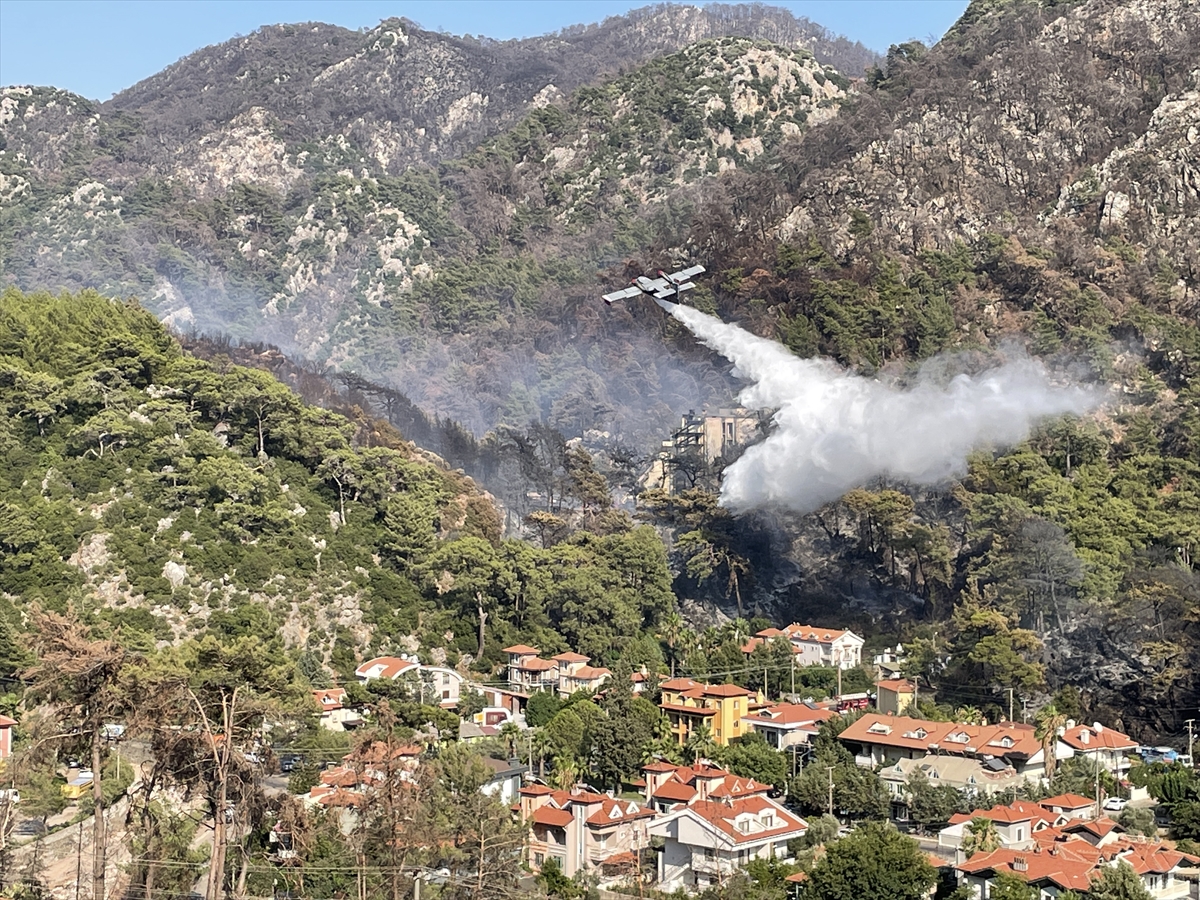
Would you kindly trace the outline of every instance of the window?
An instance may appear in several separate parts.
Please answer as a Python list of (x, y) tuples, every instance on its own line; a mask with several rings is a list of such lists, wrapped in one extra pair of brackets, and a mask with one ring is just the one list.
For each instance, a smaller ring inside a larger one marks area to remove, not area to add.
[(534, 862), (537, 867), (542, 867), (545, 861), (545, 854), (539, 852), (534, 854)]
[(443, 687), (450, 685), (450, 675), (447, 673), (443, 673), (441, 676), (441, 683)]
[(1016, 840), (1019, 842), (1024, 840), (1024, 829), (1021, 827), (1017, 827), (1016, 832)]
[(704, 858), (710, 860), (714, 858), (714, 852), (713, 848), (707, 848), (707, 846), (704, 850)]
[(599, 849), (603, 850), (607, 849), (608, 841), (608, 835), (601, 835), (599, 839)]

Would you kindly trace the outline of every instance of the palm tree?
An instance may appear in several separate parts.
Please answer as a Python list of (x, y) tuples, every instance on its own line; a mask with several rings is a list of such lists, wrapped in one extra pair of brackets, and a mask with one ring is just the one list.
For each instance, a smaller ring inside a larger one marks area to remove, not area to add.
[(504, 723), (500, 729), (498, 735), (505, 743), (507, 754), (510, 757), (514, 756), (516, 743), (520, 736), (520, 728), (511, 720)]
[[(550, 736), (544, 728), (540, 728), (535, 730), (532, 736), (532, 751), (537, 760), (538, 778), (544, 778), (545, 758), (552, 746), (552, 741)], [(532, 767), (533, 761), (531, 758), (530, 765)]]
[(1044, 774), (1045, 779), (1048, 784), (1054, 774), (1056, 765), (1055, 748), (1059, 731), (1066, 723), (1066, 716), (1059, 712), (1054, 704), (1050, 703), (1038, 711), (1035, 718), (1035, 736), (1040, 740), (1043, 752)]
[(669, 652), (671, 677), (674, 678), (677, 655), (676, 648), (680, 638), (685, 629), (684, 619), (675, 611), (671, 611), (664, 616), (661, 622), (660, 639), (666, 643)]
[(691, 731), (685, 742), (685, 754), (694, 765), (700, 758), (709, 758), (714, 755), (717, 746), (713, 740), (711, 730), (707, 723), (701, 723)]
[(961, 848), (964, 854), (968, 859), (976, 853), (987, 853), (999, 849), (1001, 845), (1000, 838), (993, 820), (981, 817), (975, 817), (966, 827), (961, 844)]
[(550, 778), (551, 785), (560, 790), (569, 790), (578, 782), (579, 770), (579, 764), (575, 757), (569, 754), (554, 757), (553, 764), (554, 770)]
[(984, 719), (983, 713), (978, 707), (972, 706), (964, 706), (958, 708), (954, 713), (954, 718), (956, 722), (977, 726), (982, 724)]

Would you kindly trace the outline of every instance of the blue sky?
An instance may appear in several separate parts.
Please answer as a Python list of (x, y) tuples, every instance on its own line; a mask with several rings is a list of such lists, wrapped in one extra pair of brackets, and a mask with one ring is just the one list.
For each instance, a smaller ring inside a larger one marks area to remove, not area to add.
[[(0, 84), (52, 85), (102, 101), (199, 48), (250, 32), (263, 25), (285, 22), (321, 21), (353, 29), (373, 26), (386, 17), (404, 16), (429, 29), (504, 39), (547, 33), (572, 24), (593, 22), (648, 4), (650, 0), (359, 0), (55, 0), (0, 0)], [(775, 3), (878, 51), (910, 38), (939, 38), (964, 10), (968, 0), (785, 0)]]

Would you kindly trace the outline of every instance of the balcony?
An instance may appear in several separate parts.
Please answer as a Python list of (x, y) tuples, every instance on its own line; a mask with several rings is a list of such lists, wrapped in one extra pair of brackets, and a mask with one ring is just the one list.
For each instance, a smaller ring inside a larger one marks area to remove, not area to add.
[(729, 876), (738, 868), (731, 860), (721, 857), (707, 857), (701, 854), (693, 854), (691, 865), (692, 870), (697, 873), (715, 876)]

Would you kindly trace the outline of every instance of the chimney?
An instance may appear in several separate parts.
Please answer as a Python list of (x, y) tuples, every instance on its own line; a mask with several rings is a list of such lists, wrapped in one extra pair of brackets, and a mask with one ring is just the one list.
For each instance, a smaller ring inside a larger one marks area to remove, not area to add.
[(1085, 728), (1080, 731), (1080, 742), (1085, 745), (1089, 744), (1090, 740), (1090, 732)]
[(1013, 872), (1028, 872), (1028, 867), (1027, 858), (1024, 856), (1015, 856), (1012, 865)]

